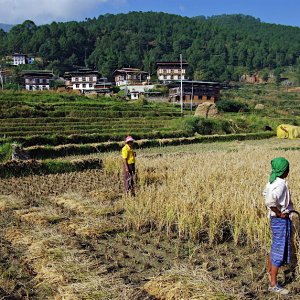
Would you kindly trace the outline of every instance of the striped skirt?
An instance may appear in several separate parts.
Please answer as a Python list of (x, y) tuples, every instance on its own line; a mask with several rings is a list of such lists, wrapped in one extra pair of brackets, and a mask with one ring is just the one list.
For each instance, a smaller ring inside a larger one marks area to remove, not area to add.
[(286, 264), (290, 262), (290, 251), (291, 237), (292, 223), (290, 219), (286, 219), (271, 217), (270, 224), (271, 222), (272, 240), (271, 253), (270, 253), (272, 265), (279, 267)]
[(135, 172), (135, 164), (129, 164), (128, 167), (128, 172), (125, 171), (125, 166), (123, 170), (124, 172), (124, 187), (126, 192), (132, 192), (130, 193), (134, 194), (134, 190)]

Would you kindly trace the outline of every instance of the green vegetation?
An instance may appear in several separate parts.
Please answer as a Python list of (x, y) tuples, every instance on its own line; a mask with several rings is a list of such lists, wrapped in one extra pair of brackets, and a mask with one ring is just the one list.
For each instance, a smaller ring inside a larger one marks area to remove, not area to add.
[(247, 112), (250, 110), (247, 104), (239, 101), (235, 100), (224, 99), (224, 100), (219, 101), (216, 103), (217, 107), (220, 112)]
[[(172, 127), (171, 120), (180, 116), (180, 108), (164, 103), (149, 103), (145, 101), (125, 101), (115, 97), (107, 98), (103, 97), (95, 98), (89, 98), (84, 96), (71, 94), (59, 94), (48, 92), (42, 92), (32, 93), (7, 91), (0, 93), (0, 137), (4, 138), (3, 142), (12, 140), (6, 138), (13, 137), (15, 141), (23, 142), (35, 140), (36, 143), (44, 142), (52, 144), (92, 142), (98, 142), (110, 140), (121, 140), (130, 133), (142, 138), (153, 137), (178, 136), (176, 128)], [(87, 134), (91, 134), (90, 138)]]
[(31, 175), (52, 174), (56, 174), (82, 171), (90, 169), (98, 169), (102, 167), (102, 161), (98, 158), (88, 158), (90, 159), (71, 160), (73, 161), (56, 160), (34, 161), (36, 160), (24, 161), (9, 161), (5, 163), (0, 164), (0, 178), (18, 177)]
[(10, 143), (5, 143), (1, 145), (0, 146), (0, 163), (5, 162), (11, 159), (12, 152), (12, 148)]
[(174, 123), (178, 124), (178, 126), (191, 135), (196, 133), (199, 134), (203, 135), (222, 134), (226, 134), (235, 133), (239, 130), (237, 130), (237, 125), (232, 121), (231, 121), (215, 118), (214, 119), (210, 118), (210, 119), (202, 117), (189, 117), (182, 120), (176, 120)]
[[(37, 135), (25, 137), (9, 138), (4, 138), (0, 139), (0, 142), (9, 142), (16, 141), (20, 143), (25, 147), (28, 147), (36, 145), (48, 145), (57, 146), (63, 144), (75, 144), (96, 143), (110, 141), (120, 141), (124, 139), (124, 133), (120, 133), (102, 134), (93, 133), (91, 134), (83, 134), (61, 135), (56, 134), (46, 135)], [(137, 140), (144, 139), (173, 138), (193, 135), (194, 133), (187, 132), (183, 130), (172, 130), (168, 131), (138, 132), (131, 132), (130, 134), (134, 136)]]
[(251, 132), (266, 130), (266, 128), (271, 129), (275, 131), (278, 125), (284, 123), (300, 126), (300, 92), (284, 87), (278, 87), (275, 85), (249, 85), (245, 84), (236, 89), (226, 90), (222, 91), (222, 100), (221, 102), (229, 100), (230, 101), (234, 100), (240, 103), (244, 103), (248, 106), (249, 110), (248, 112), (234, 113), (222, 113), (223, 119), (230, 120), (237, 124), (242, 131), (243, 132), (245, 128)]
[[(207, 118), (191, 116), (189, 111), (184, 111), (184, 117), (181, 116), (179, 107), (165, 103), (155, 103), (142, 100), (138, 101), (127, 101), (112, 97), (89, 98), (81, 95), (67, 94), (61, 94), (50, 92), (37, 92), (33, 93), (8, 91), (0, 93), (0, 113), (2, 117), (0, 121), (0, 143), (7, 144), (14, 142), (20, 143), (28, 152), (31, 158), (41, 159), (90, 154), (111, 151), (119, 151), (125, 136), (131, 133), (138, 142), (137, 148), (141, 148), (196, 143), (258, 138), (266, 138), (274, 136), (276, 128), (279, 124), (286, 123), (300, 125), (300, 98), (299, 93), (271, 85), (241, 85), (238, 89), (222, 90), (222, 100), (217, 103), (220, 113), (216, 116)], [(29, 108), (26, 113), (20, 117), (19, 113), (25, 107)], [(9, 157), (8, 151), (3, 151), (2, 157)]]
[[(51, 146), (38, 146), (26, 148), (26, 151), (32, 158), (39, 159), (55, 158), (68, 156), (83, 155), (108, 152), (111, 151), (120, 151), (123, 144), (123, 142), (108, 142), (108, 143), (76, 145), (63, 145), (55, 147)], [(160, 147), (182, 145), (201, 143), (207, 143), (240, 140), (252, 140), (267, 139), (275, 136), (275, 132), (259, 132), (255, 133), (238, 134), (216, 135), (199, 136), (168, 139), (155, 139), (138, 141), (135, 145), (135, 149), (140, 149), (152, 147)]]
[(201, 80), (238, 80), (241, 75), (262, 70), (281, 70), (281, 68), (299, 64), (300, 28), (294, 27), (263, 23), (259, 19), (243, 15), (222, 15), (222, 16), (190, 18), (162, 13), (148, 12), (133, 12), (126, 14), (113, 15), (107, 14), (81, 22), (54, 23), (38, 26), (30, 20), (15, 26), (7, 33), (0, 29), (0, 57), (19, 51), (43, 58), (39, 64), (41, 68), (53, 69), (60, 74), (76, 65), (85, 65), (85, 53), (87, 57), (87, 62), (90, 67), (95, 67), (105, 76), (112, 76), (113, 71), (118, 67), (133, 66), (142, 68), (155, 75), (156, 66), (155, 62), (161, 60), (178, 60), (181, 52), (189, 64), (188, 76)]

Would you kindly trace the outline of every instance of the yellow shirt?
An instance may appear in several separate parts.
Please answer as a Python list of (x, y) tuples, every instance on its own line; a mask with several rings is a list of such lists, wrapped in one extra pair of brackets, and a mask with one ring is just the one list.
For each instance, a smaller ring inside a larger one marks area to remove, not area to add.
[(135, 163), (135, 159), (134, 152), (132, 148), (131, 149), (127, 143), (122, 149), (122, 158), (127, 160), (128, 165), (129, 164), (131, 164)]

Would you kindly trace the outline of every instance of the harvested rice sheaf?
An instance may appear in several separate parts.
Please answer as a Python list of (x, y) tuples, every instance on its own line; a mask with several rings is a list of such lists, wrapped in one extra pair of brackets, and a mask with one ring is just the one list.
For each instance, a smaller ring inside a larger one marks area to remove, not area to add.
[(52, 202), (56, 203), (59, 206), (70, 212), (83, 215), (87, 217), (98, 217), (107, 215), (111, 215), (121, 213), (123, 210), (123, 206), (119, 202), (113, 203), (110, 201), (100, 201), (92, 197), (84, 197), (78, 194), (66, 194), (61, 196), (52, 198)]
[(236, 295), (230, 288), (227, 282), (214, 280), (205, 269), (198, 268), (194, 268), (187, 266), (179, 266), (181, 267), (176, 267), (157, 277), (153, 277), (149, 282), (145, 284), (144, 289), (147, 293), (159, 300), (223, 300), (244, 299), (243, 295)]
[(20, 208), (23, 204), (23, 200), (21, 200), (12, 196), (0, 195), (0, 213), (10, 210), (16, 209)]

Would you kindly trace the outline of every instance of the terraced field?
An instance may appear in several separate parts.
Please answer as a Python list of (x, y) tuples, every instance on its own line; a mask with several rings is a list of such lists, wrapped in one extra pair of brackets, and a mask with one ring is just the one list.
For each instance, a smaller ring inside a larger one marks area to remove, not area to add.
[(47, 93), (24, 93), (2, 92), (0, 95), (0, 137), (20, 137), (36, 135), (52, 135), (91, 134), (96, 133), (100, 135), (104, 134), (113, 136), (117, 134), (123, 136), (130, 133), (135, 133), (139, 134), (146, 133), (169, 132), (176, 129), (171, 123), (171, 120), (180, 116), (180, 112), (178, 108), (167, 104), (145, 104), (137, 102), (133, 103), (113, 98), (97, 98), (91, 99), (83, 96), (63, 94)]

